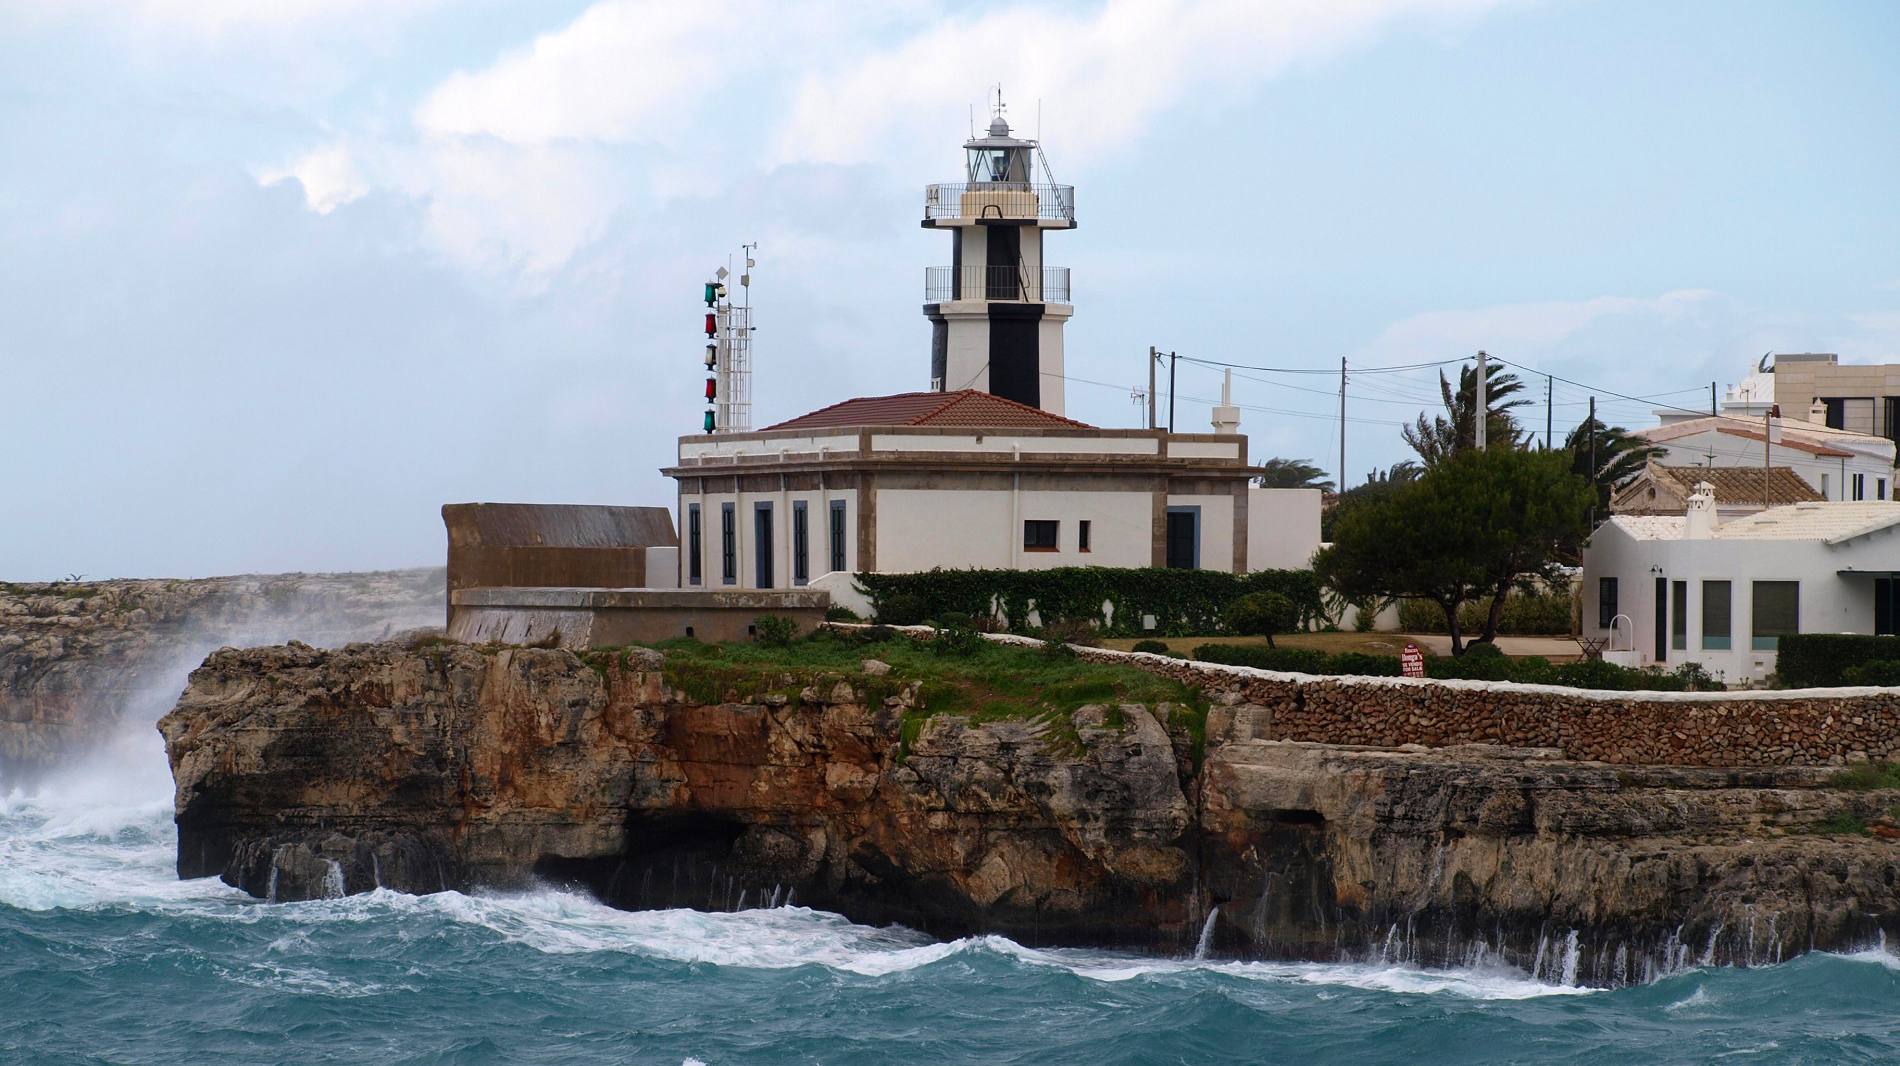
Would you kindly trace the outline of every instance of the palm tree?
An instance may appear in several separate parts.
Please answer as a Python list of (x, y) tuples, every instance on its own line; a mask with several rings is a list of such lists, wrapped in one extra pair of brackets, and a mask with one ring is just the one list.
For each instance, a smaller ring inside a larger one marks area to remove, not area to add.
[(1271, 458), (1261, 463), (1262, 474), (1255, 482), (1263, 488), (1313, 488), (1328, 492), (1333, 490), (1335, 482), (1324, 478), (1324, 471), (1306, 460)]
[[(1567, 435), (1565, 447), (1571, 452), (1571, 471), (1595, 484), (1598, 494), (1598, 514), (1606, 514), (1612, 493), (1643, 471), (1651, 458), (1663, 454), (1664, 449), (1619, 427), (1606, 426), (1599, 420), (1587, 418)], [(1596, 470), (1591, 471), (1592, 441), (1593, 437)]]
[[(1456, 451), (1476, 447), (1476, 369), (1467, 363), (1460, 368), (1460, 381), (1455, 392), (1441, 370), (1441, 399), (1448, 416), (1436, 416), (1429, 423), (1422, 413), (1413, 426), (1401, 428), (1402, 437), (1418, 454), (1426, 467), (1432, 467)], [(1520, 447), (1523, 434), (1511, 413), (1513, 409), (1529, 405), (1530, 399), (1508, 399), (1523, 389), (1523, 383), (1513, 374), (1504, 371), (1500, 364), (1493, 362), (1486, 365), (1487, 448)]]

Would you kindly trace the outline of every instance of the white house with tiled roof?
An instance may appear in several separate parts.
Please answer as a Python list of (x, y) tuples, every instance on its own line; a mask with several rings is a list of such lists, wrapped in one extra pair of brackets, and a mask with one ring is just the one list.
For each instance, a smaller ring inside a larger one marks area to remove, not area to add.
[(912, 572), (940, 567), (1032, 569), (1076, 565), (1200, 568), (1231, 571), (1306, 566), (1318, 544), (1319, 495), (1316, 490), (1264, 490), (1252, 485), (1246, 438), (1236, 433), (1173, 434), (1147, 429), (1102, 429), (982, 392), (963, 390), (853, 399), (755, 432), (682, 437), (678, 463), (662, 471), (679, 485), (682, 587), (783, 588), (806, 586), (829, 572)]
[(1583, 553), (1583, 634), (1611, 639), (1611, 657), (1631, 665), (1698, 663), (1732, 683), (1759, 680), (1774, 671), (1779, 636), (1799, 632), (1890, 634), (1900, 631), (1900, 502), (1801, 502), (1722, 522), (1709, 484), (1704, 481), (1681, 514), (1614, 515), (1592, 535)]
[(1669, 467), (1699, 466), (1761, 469), (1764, 465), (1789, 467), (1829, 501), (1883, 501), (1894, 497), (1895, 443), (1887, 438), (1793, 418), (1746, 419), (1727, 416), (1711, 416), (1678, 421), (1632, 434), (1665, 450), (1659, 461)]

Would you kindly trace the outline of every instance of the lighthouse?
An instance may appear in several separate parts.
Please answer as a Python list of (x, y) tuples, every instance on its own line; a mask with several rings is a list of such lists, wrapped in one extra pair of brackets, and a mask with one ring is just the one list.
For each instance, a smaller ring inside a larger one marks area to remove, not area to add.
[(927, 268), (925, 315), (932, 324), (931, 371), (932, 391), (980, 390), (1061, 416), (1064, 412), (1063, 326), (1071, 315), (1069, 268), (1048, 265), (1044, 255), (1044, 232), (1075, 227), (1073, 186), (1053, 184), (1037, 141), (1013, 137), (999, 97), (986, 133), (965, 142), (966, 174), (961, 182), (928, 185), (922, 227), (950, 231), (951, 265)]

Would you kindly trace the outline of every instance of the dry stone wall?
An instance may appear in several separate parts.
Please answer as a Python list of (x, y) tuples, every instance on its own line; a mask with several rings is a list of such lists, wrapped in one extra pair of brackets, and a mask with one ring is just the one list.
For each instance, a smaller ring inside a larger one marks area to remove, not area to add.
[(1086, 660), (1134, 665), (1194, 686), (1235, 705), (1235, 719), (1254, 739), (1379, 746), (1486, 744), (1559, 749), (1565, 758), (1613, 763), (1739, 767), (1820, 765), (1900, 756), (1900, 689), (1872, 687), (1720, 693), (1605, 692), (1500, 682), (1358, 677), (1321, 677), (1175, 659), (1162, 655), (1077, 648)]

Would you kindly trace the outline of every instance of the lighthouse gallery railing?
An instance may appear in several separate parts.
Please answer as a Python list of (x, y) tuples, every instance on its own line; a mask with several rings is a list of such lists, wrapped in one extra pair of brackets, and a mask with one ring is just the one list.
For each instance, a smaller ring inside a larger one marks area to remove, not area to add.
[(925, 218), (933, 219), (981, 218), (1075, 220), (1075, 191), (1074, 186), (1012, 182), (937, 183), (926, 187)]
[(926, 268), (926, 302), (937, 303), (958, 300), (991, 300), (1070, 303), (1070, 268), (1045, 266), (1040, 269), (1004, 266), (937, 266)]

